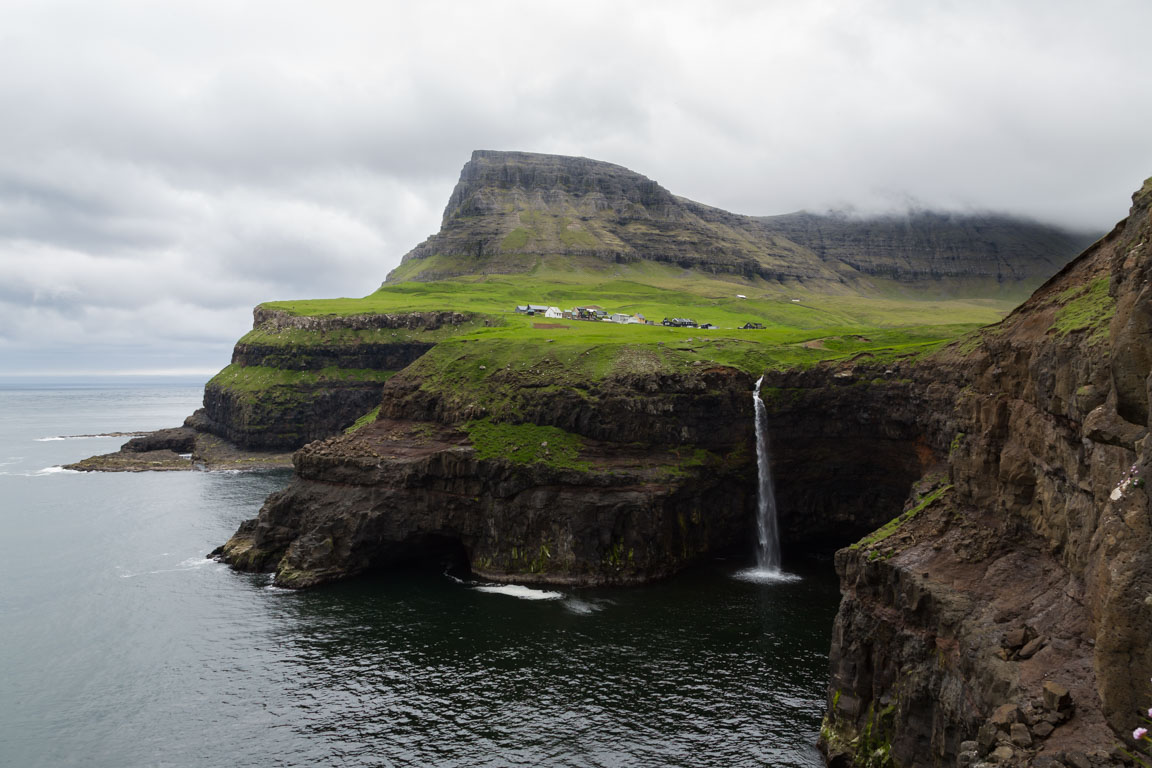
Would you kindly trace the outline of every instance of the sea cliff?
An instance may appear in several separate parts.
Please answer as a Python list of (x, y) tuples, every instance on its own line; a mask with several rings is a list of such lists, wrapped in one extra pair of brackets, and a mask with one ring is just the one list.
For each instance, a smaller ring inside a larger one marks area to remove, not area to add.
[(923, 368), (963, 382), (948, 413), (955, 430), (945, 475), (909, 500), (905, 514), (884, 531), (836, 555), (844, 596), (834, 631), (829, 707), (821, 742), (831, 764), (922, 766), (995, 762), (1001, 765), (1112, 765), (1123, 757), (1116, 750), (1148, 704), (1152, 671), (1152, 529), (1144, 477), (1148, 472), (1149, 337), (1152, 333), (1151, 180), (1134, 196), (1130, 217), (1042, 287), (1005, 321), (935, 355)]

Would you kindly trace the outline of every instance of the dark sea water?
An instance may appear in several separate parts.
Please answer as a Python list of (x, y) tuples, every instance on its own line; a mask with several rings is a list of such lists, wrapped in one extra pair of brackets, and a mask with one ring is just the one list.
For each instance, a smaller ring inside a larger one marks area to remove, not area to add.
[(762, 585), (732, 578), (742, 563), (721, 562), (658, 585), (631, 589), (486, 591), (435, 572), (382, 576), (303, 593), (273, 589), (266, 576), (239, 574), (203, 558), (289, 479), (287, 472), (94, 474), (63, 472), (52, 467), (117, 448), (124, 438), (43, 439), (51, 437), (176, 426), (200, 403), (199, 385), (0, 386), (0, 766), (820, 766), (815, 749), (827, 672), (826, 652), (838, 594), (829, 562), (784, 561), (802, 580)]

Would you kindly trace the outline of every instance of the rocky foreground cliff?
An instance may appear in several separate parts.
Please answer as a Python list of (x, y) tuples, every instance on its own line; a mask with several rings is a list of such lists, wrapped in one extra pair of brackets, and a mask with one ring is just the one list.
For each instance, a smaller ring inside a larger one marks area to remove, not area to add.
[(1055, 766), (1114, 765), (1126, 758), (1117, 750), (1152, 701), (1152, 523), (1144, 478), (1149, 473), (1149, 374), (1152, 369), (1152, 179), (1136, 194), (1130, 216), (1002, 322), (919, 365), (917, 376), (957, 385), (948, 421), (954, 433), (946, 467), (924, 480), (899, 519), (836, 556), (844, 597), (834, 630), (829, 708), (820, 742), (831, 764), (920, 766), (981, 764)]

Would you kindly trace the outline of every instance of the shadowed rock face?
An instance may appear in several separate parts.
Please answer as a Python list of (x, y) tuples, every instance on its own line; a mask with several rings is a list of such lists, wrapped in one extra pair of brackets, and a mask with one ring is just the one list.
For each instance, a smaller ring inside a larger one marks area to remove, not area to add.
[[(495, 580), (574, 584), (635, 583), (663, 577), (711, 555), (749, 552), (753, 542), (756, 479), (751, 377), (730, 367), (700, 367), (682, 374), (613, 374), (581, 393), (536, 384), (518, 389), (515, 412), (535, 424), (559, 428), (584, 438), (580, 469), (515, 464), (500, 457), (480, 459), (461, 425), (477, 415), (468, 399), (456, 401), (449, 390), (424, 388), (411, 369), (393, 378), (384, 388), (379, 422), (352, 435), (315, 443), (296, 453), (297, 478), (284, 494), (272, 498), (221, 552), (237, 567), (277, 571), (278, 584), (307, 586), (420, 557), (439, 557), (424, 544), (454, 542), (473, 571)], [(787, 546), (851, 540), (884, 523), (898, 512), (911, 484), (947, 450), (947, 439), (931, 417), (945, 390), (904, 378), (905, 369), (843, 365), (767, 376), (762, 391), (768, 401), (783, 532)]]
[(906, 216), (861, 218), (803, 213), (769, 217), (741, 216), (675, 196), (652, 180), (618, 165), (582, 158), (515, 152), (476, 151), (464, 170), (445, 210), (441, 231), (411, 251), (389, 280), (433, 280), (467, 274), (524, 272), (534, 267), (541, 256), (581, 257), (618, 262), (645, 260), (712, 272), (723, 272), (784, 282), (799, 282), (818, 290), (875, 290), (871, 278), (893, 280), (913, 289), (936, 293), (987, 295), (998, 292), (1023, 295), (1079, 252), (1095, 237), (1004, 216), (911, 213)]
[(278, 585), (301, 588), (373, 570), (452, 555), (478, 575), (491, 580), (580, 585), (637, 583), (663, 577), (739, 542), (750, 504), (746, 466), (739, 463), (669, 473), (676, 457), (652, 449), (593, 442), (580, 454), (586, 466), (578, 470), (478, 459), (466, 436), (456, 430), (432, 423), (385, 419), (348, 436), (311, 444), (295, 454), (296, 478), (287, 490), (270, 497), (255, 520), (247, 521), (218, 554), (240, 569), (275, 570)]
[(955, 431), (949, 459), (950, 490), (884, 538), (837, 554), (844, 595), (834, 632), (828, 716), (821, 745), (835, 764), (867, 764), (870, 752), (883, 747), (899, 765), (924, 766), (976, 760), (1001, 746), (1001, 764), (1114, 764), (1109, 753), (1148, 707), (1152, 664), (1152, 519), (1143, 478), (1152, 463), (1147, 444), (1152, 292), (1152, 183), (1144, 184), (1127, 219), (1044, 286), (1002, 323), (939, 355), (921, 371), (964, 382), (946, 416)]
[(335, 435), (379, 404), (384, 378), (341, 378), (340, 371), (394, 372), (405, 368), (435, 345), (430, 341), (352, 337), (346, 341), (339, 333), (436, 330), (466, 323), (471, 316), (451, 311), (339, 316), (295, 316), (281, 310), (259, 307), (254, 310), (254, 329), (274, 338), (279, 334), (307, 333), (307, 342), (294, 344), (241, 341), (234, 348), (231, 368), (285, 372), (336, 371), (332, 377), (279, 381), (257, 388), (239, 386), (218, 377), (205, 386), (204, 407), (187, 419), (185, 425), (223, 438), (246, 450), (293, 450), (313, 441)]

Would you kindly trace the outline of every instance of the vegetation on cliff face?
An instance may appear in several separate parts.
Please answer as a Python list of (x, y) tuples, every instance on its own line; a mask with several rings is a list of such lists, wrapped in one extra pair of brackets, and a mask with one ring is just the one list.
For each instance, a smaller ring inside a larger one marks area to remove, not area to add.
[(556, 468), (586, 470), (590, 469), (590, 463), (578, 459), (584, 441), (579, 436), (554, 427), (525, 424), (495, 423), (488, 419), (468, 421), (463, 427), (473, 444), (478, 459), (503, 459), (518, 464), (539, 463)]
[(395, 372), (366, 369), (348, 369), (335, 366), (318, 370), (289, 370), (260, 366), (247, 366), (229, 365), (209, 381), (209, 386), (226, 388), (252, 401), (268, 397), (279, 397), (294, 398), (303, 396), (305, 389), (351, 383), (368, 382), (382, 383), (388, 380)]
[(1056, 314), (1052, 328), (1059, 336), (1065, 336), (1074, 331), (1091, 330), (1090, 340), (1094, 342), (1105, 341), (1108, 335), (1108, 324), (1117, 309), (1115, 299), (1109, 295), (1110, 279), (1106, 276), (1094, 280), (1086, 285), (1072, 286), (1060, 294), (1057, 300), (1061, 305)]
[(345, 431), (346, 434), (351, 434), (363, 428), (376, 421), (380, 411), (380, 406), (376, 406), (372, 410), (360, 417), (350, 426)]

